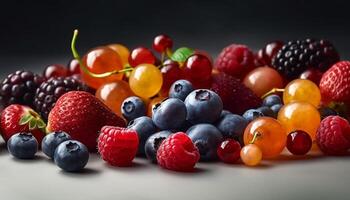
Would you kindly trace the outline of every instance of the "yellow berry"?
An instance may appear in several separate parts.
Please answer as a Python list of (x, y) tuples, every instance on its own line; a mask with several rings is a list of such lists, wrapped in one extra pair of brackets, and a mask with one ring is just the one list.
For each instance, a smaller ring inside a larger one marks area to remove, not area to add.
[(316, 107), (318, 107), (320, 103), (321, 99), (321, 96), (320, 91), (317, 85), (311, 81), (310, 80), (302, 79), (296, 79), (288, 84), (285, 88), (285, 90), (283, 94), (283, 98), (284, 104), (286, 104), (297, 101), (306, 102), (310, 103), (311, 104)]
[(249, 144), (245, 146), (241, 149), (240, 155), (241, 159), (245, 165), (251, 166), (255, 166), (259, 164), (261, 162), (262, 158), (262, 152), (258, 146), (254, 144)]

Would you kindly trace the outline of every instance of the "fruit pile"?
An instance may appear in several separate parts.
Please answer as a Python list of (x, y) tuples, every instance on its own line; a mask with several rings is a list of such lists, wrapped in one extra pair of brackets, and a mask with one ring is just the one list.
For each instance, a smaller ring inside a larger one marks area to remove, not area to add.
[(173, 41), (168, 35), (160, 35), (155, 38), (152, 45), (153, 50), (143, 47), (137, 47), (131, 51), (121, 44), (112, 44), (93, 48), (81, 58), (76, 49), (78, 31), (74, 31), (71, 46), (73, 58), (67, 66), (57, 64), (46, 67), (41, 75), (28, 71), (17, 71), (8, 75), (0, 84), (1, 134), (11, 155), (19, 159), (33, 159), (39, 149), (59, 167), (66, 171), (74, 172), (84, 169), (89, 159), (89, 153), (97, 153), (110, 165), (122, 167), (132, 166), (133, 159), (137, 156), (146, 158), (164, 168), (177, 171), (193, 171), (197, 162), (220, 161), (231, 164), (241, 162), (248, 166), (256, 166), (264, 160), (278, 157), (285, 149), (293, 156), (301, 156), (313, 151), (320, 151), (327, 155), (346, 155), (350, 147), (350, 128), (347, 108), (350, 104), (350, 61), (340, 61), (340, 57), (333, 44), (325, 40), (310, 39), (290, 41), (286, 43), (279, 41), (271, 42), (255, 53), (244, 44), (232, 44), (223, 49), (214, 61), (206, 51), (183, 47), (173, 50)]

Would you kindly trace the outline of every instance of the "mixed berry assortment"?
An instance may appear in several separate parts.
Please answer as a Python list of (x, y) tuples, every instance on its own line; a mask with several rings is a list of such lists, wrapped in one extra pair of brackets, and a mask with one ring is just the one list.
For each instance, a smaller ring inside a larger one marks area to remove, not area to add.
[(285, 148), (294, 156), (302, 156), (313, 150), (322, 152), (327, 155), (345, 155), (350, 148), (350, 128), (347, 107), (350, 103), (350, 61), (341, 61), (338, 53), (332, 43), (326, 40), (308, 39), (284, 42), (276, 41), (269, 43), (255, 54), (248, 46), (240, 44), (232, 44), (223, 49), (214, 62), (208, 53), (202, 50), (183, 47), (173, 50), (173, 41), (168, 35), (160, 35), (155, 38), (152, 45), (153, 50), (141, 46), (131, 50), (119, 43), (96, 47), (80, 57), (76, 49), (77, 32), (75, 30), (71, 45), (74, 58), (66, 66), (57, 64), (47, 66), (41, 75), (28, 71), (17, 71), (7, 76), (0, 84), (1, 134), (6, 143), (10, 154), (19, 159), (34, 159), (39, 149), (59, 167), (66, 171), (73, 172), (83, 170), (89, 159), (89, 153), (96, 152), (110, 165), (121, 167), (130, 167), (135, 156), (144, 157), (166, 169), (178, 171), (194, 171), (197, 162), (220, 161), (230, 164), (241, 162), (248, 166), (258, 166), (264, 159), (277, 158)]

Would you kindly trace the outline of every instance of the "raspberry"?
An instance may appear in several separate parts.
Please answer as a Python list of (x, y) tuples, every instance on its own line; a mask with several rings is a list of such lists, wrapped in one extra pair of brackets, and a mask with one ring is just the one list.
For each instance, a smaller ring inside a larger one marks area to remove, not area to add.
[(255, 59), (254, 55), (252, 52), (247, 46), (238, 44), (231, 44), (231, 45), (224, 48), (217, 58), (215, 63), (215, 67), (220, 71), (239, 78), (243, 78), (253, 67), (254, 69), (255, 63), (254, 64)]
[(345, 154), (350, 147), (350, 126), (347, 120), (338, 116), (330, 116), (323, 119), (321, 123), (316, 135), (316, 140), (318, 145), (322, 152), (329, 155), (341, 155)]
[(199, 152), (197, 148), (186, 134), (182, 132), (178, 132), (169, 136), (168, 138), (163, 141), (157, 151), (157, 158), (158, 164), (162, 167), (170, 170), (179, 171), (192, 171), (195, 165), (198, 161), (200, 157)]
[(228, 110), (233, 113), (238, 114), (243, 114), (246, 110), (259, 107), (262, 103), (261, 99), (253, 93), (253, 91), (248, 88), (244, 85), (236, 78), (231, 76), (224, 73), (221, 73), (213, 75), (211, 89), (221, 97), (224, 107), (224, 109)]
[(101, 128), (101, 132), (98, 138), (98, 150), (103, 160), (114, 166), (121, 166), (119, 167), (130, 166), (132, 163), (132, 161), (136, 155), (138, 147), (139, 142), (138, 137), (136, 131), (124, 128), (118, 127), (109, 126), (105, 126)]

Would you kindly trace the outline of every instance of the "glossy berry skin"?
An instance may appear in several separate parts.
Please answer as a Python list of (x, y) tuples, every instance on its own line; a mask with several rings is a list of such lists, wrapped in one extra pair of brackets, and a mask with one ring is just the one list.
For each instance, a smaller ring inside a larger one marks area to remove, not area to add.
[(105, 126), (101, 128), (101, 133), (98, 139), (98, 150), (103, 160), (114, 166), (125, 167), (132, 165), (132, 161), (136, 155), (139, 143), (139, 140), (136, 131), (134, 130), (118, 127), (109, 126)]
[(271, 95), (270, 95), (264, 98), (263, 102), (263, 106), (272, 107), (274, 105), (278, 104), (282, 104), (282, 100), (281, 99), (278, 95), (273, 94)]
[(286, 146), (289, 151), (290, 152), (295, 155), (303, 155), (307, 154), (310, 150), (312, 146), (312, 140), (310, 136), (306, 132), (299, 130), (298, 130), (288, 134), (287, 139), (287, 144)]
[(250, 122), (260, 117), (262, 117), (265, 115), (262, 112), (256, 109), (250, 109), (248, 110), (242, 115), (248, 123), (249, 122)]
[(171, 135), (162, 142), (157, 151), (157, 163), (162, 167), (166, 169), (177, 171), (183, 171), (187, 172), (189, 171), (193, 171), (195, 166), (199, 159), (200, 155), (198, 150), (191, 140), (186, 134), (182, 132), (178, 132)]
[(163, 76), (163, 82), (162, 87), (160, 93), (160, 95), (164, 96), (168, 96), (169, 90), (173, 83), (178, 80), (184, 78), (184, 73), (182, 69), (180, 69), (179, 64), (176, 62), (170, 60), (164, 62), (164, 66), (161, 68), (161, 72)]
[(189, 128), (186, 132), (186, 133), (191, 139), (194, 144), (198, 149), (200, 154), (200, 160), (203, 161), (212, 161), (217, 159), (217, 148), (223, 140), (223, 137), (219, 130), (214, 126), (210, 124), (198, 124)]
[(158, 162), (157, 161), (156, 157), (157, 151), (162, 141), (172, 134), (172, 133), (173, 132), (165, 130), (167, 131), (161, 131), (154, 134), (150, 136), (147, 140), (145, 144), (145, 154), (148, 160), (149, 160), (154, 163)]
[(153, 112), (152, 119), (155, 125), (161, 130), (176, 130), (180, 128), (185, 121), (187, 116), (187, 110), (185, 105), (184, 102), (176, 98), (169, 98), (154, 107)]
[(119, 54), (120, 57), (123, 65), (124, 66), (128, 64), (128, 60), (130, 53), (129, 49), (125, 46), (121, 44), (111, 44), (107, 46)]
[(144, 155), (145, 153), (144, 149), (145, 150), (144, 146), (146, 142), (147, 139), (153, 134), (157, 132), (157, 128), (155, 124), (153, 122), (151, 118), (144, 116), (143, 116), (130, 121), (127, 127), (128, 129), (136, 131), (137, 134), (139, 139), (139, 143), (137, 155)]
[(74, 59), (70, 60), (70, 61), (67, 66), (68, 74), (70, 76), (74, 75), (79, 74), (81, 73), (80, 69), (80, 65), (78, 60), (77, 59)]
[[(261, 117), (251, 122), (246, 128), (244, 134), (244, 143), (247, 145), (252, 142), (260, 148), (264, 158), (272, 158), (278, 156), (282, 151), (285, 147), (287, 138), (287, 134), (284, 127), (276, 120), (272, 118), (268, 117)], [(254, 136), (256, 137), (254, 140)]]
[(193, 124), (204, 123), (213, 123), (217, 120), (218, 120), (221, 114), (223, 107), (223, 105), (220, 97), (214, 92), (210, 90), (203, 89), (199, 89), (192, 92), (187, 96), (185, 100), (185, 104), (187, 109), (187, 120)]
[(270, 43), (269, 43), (263, 48), (259, 50), (257, 55), (258, 61), (260, 64), (264, 65), (271, 66), (273, 57), (274, 57), (277, 53), (282, 47), (283, 46), (283, 42), (281, 41), (274, 41)]
[(155, 64), (156, 60), (156, 59), (152, 52), (148, 49), (144, 47), (140, 47), (133, 49), (130, 54), (128, 59), (129, 63), (132, 67), (135, 67), (141, 64)]
[(156, 105), (160, 103), (164, 100), (166, 99), (166, 97), (158, 96), (160, 97), (156, 97), (150, 100), (149, 104), (148, 102), (147, 111), (147, 115), (148, 117), (152, 117), (153, 113), (153, 109)]
[(248, 166), (254, 166), (259, 165), (262, 159), (262, 152), (260, 148), (257, 145), (253, 144), (248, 144), (242, 148), (240, 153), (240, 157), (243, 163)]
[(160, 53), (165, 52), (167, 48), (168, 49), (171, 49), (173, 45), (173, 41), (172, 40), (168, 35), (163, 34), (155, 37), (153, 43), (153, 49)]
[(228, 163), (230, 164), (235, 163), (239, 160), (240, 156), (241, 146), (239, 142), (232, 139), (227, 139), (220, 144), (217, 149), (217, 154), (219, 158), (222, 162)]
[(89, 153), (87, 147), (83, 144), (78, 141), (74, 140), (68, 140), (59, 144), (54, 153), (54, 160), (55, 164), (63, 170), (69, 172), (77, 172), (82, 170), (86, 165), (89, 159)]
[(16, 158), (21, 159), (34, 159), (35, 155), (38, 150), (38, 143), (34, 136), (30, 133), (22, 132), (14, 135), (8, 140), (7, 144), (7, 148), (11, 155), (12, 155)]
[(43, 77), (47, 80), (54, 77), (64, 77), (68, 76), (69, 73), (66, 67), (62, 65), (58, 64), (54, 64), (46, 67), (43, 72)]
[(282, 88), (283, 86), (283, 79), (281, 75), (275, 70), (269, 67), (265, 66), (266, 67), (259, 67), (251, 71), (247, 74), (243, 80), (243, 84), (247, 87), (251, 89), (258, 97), (262, 96), (274, 88)]
[(315, 139), (316, 132), (320, 124), (320, 114), (316, 108), (312, 105), (308, 103), (304, 102), (294, 102), (283, 106), (279, 112), (278, 115), (278, 121), (286, 128), (286, 132), (289, 133), (296, 130), (302, 130), (306, 132), (310, 135), (312, 139)]
[(312, 68), (311, 69), (307, 69), (307, 70), (300, 74), (299, 78), (301, 79), (305, 79), (309, 80), (313, 82), (317, 85), (319, 85), (321, 79), (323, 74), (320, 70)]
[[(88, 52), (83, 58), (83, 63), (87, 68), (91, 72), (99, 74), (123, 69), (123, 65), (120, 56), (113, 50), (107, 47), (98, 47)], [(124, 77), (122, 73), (116, 74), (103, 78), (95, 78), (83, 72), (82, 71), (81, 75), (83, 81), (89, 86), (95, 89), (99, 88), (103, 84), (120, 80)]]
[(282, 104), (276, 104), (270, 107), (271, 109), (274, 113), (274, 118), (277, 118), (278, 114), (278, 113), (283, 106)]
[(134, 94), (131, 90), (128, 83), (124, 81), (120, 80), (113, 82), (104, 84), (99, 87), (96, 92), (95, 96), (100, 100), (107, 106), (115, 113), (119, 116), (122, 116), (121, 107), (122, 104), (124, 100), (130, 96), (134, 96)]
[(123, 102), (121, 106), (121, 110), (123, 117), (129, 121), (130, 121), (139, 117), (147, 115), (146, 114), (146, 110), (144, 102), (138, 97), (134, 96), (132, 96), (127, 98), (123, 101)]
[(239, 115), (228, 113), (221, 117), (220, 119), (216, 124), (216, 126), (220, 131), (224, 137), (225, 138), (230, 138), (234, 139), (238, 141), (243, 141), (243, 134), (248, 122), (246, 119)]
[(157, 94), (160, 90), (162, 86), (163, 82), (163, 77), (159, 69), (155, 66), (151, 64), (139, 64), (131, 73), (129, 79), (129, 84), (132, 91), (137, 95), (143, 98), (148, 98), (152, 97)]
[(71, 140), (71, 138), (69, 134), (63, 131), (55, 131), (57, 132), (52, 132), (46, 135), (43, 139), (41, 143), (41, 148), (44, 154), (48, 156), (49, 158), (53, 159), (55, 150), (59, 144), (60, 144), (65, 141), (70, 140)]
[(277, 117), (277, 113), (274, 112), (271, 108), (266, 106), (263, 106), (256, 109), (256, 110), (261, 112), (263, 115), (264, 116), (276, 118)]
[(207, 81), (210, 79), (212, 70), (212, 64), (210, 60), (205, 56), (201, 54), (195, 54), (189, 57), (188, 57), (183, 66), (185, 66), (183, 68), (185, 75), (186, 79), (192, 82), (192, 81), (196, 82)]
[(177, 98), (183, 101), (185, 101), (186, 98), (194, 89), (191, 83), (192, 82), (190, 82), (186, 80), (179, 80), (175, 82), (171, 85), (169, 92), (169, 97), (173, 98)]
[(321, 99), (321, 96), (320, 91), (317, 85), (311, 81), (310, 80), (300, 79), (296, 79), (291, 82), (286, 86), (284, 91), (283, 94), (283, 100), (284, 104), (289, 104), (287, 103), (298, 101), (303, 102), (307, 102), (311, 104), (316, 107), (318, 107), (320, 103)]

